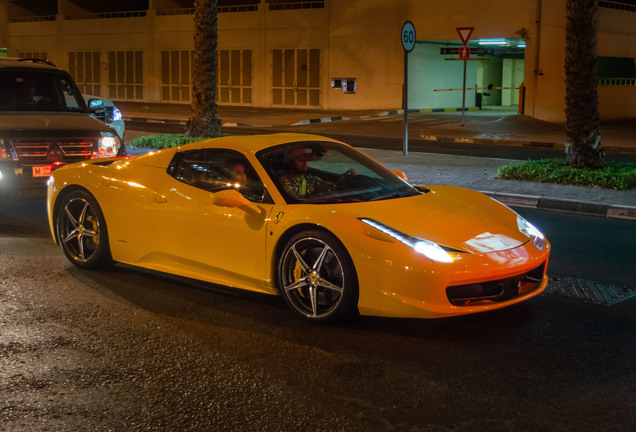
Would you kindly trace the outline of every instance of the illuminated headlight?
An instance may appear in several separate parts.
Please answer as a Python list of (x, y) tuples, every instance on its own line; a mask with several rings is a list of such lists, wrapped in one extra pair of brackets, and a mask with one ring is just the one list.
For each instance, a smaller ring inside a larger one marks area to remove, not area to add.
[(410, 247), (417, 252), (424, 255), (430, 259), (438, 262), (449, 263), (454, 261), (447, 251), (437, 244), (433, 242), (415, 237), (401, 232), (393, 228), (372, 219), (366, 218), (360, 218), (360, 220), (385, 234), (393, 238)]
[(110, 121), (115, 121), (122, 120), (122, 116), (121, 112), (118, 108), (114, 107), (113, 106), (112, 116), (112, 120)]
[(6, 143), (4, 139), (0, 139), (0, 160), (4, 161), (9, 160), (18, 160), (17, 156), (11, 144), (7, 142)]
[(100, 137), (98, 143), (98, 151), (96, 157), (101, 158), (106, 158), (113, 157), (117, 155), (121, 145), (120, 141), (117, 137), (111, 136)]
[(519, 231), (523, 233), (529, 237), (535, 237), (543, 239), (544, 237), (543, 235), (537, 228), (522, 217), (518, 215), (517, 220)]
[(522, 217), (518, 215), (517, 218), (518, 227), (519, 231), (526, 235), (533, 240), (533, 244), (538, 250), (542, 251), (545, 246), (547, 241), (542, 233), (533, 225)]

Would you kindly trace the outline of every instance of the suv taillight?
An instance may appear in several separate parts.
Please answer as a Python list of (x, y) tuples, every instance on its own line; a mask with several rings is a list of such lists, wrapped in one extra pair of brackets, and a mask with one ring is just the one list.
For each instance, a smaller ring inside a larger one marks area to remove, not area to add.
[(17, 156), (10, 142), (5, 141), (4, 139), (0, 139), (0, 161), (13, 160), (18, 160)]

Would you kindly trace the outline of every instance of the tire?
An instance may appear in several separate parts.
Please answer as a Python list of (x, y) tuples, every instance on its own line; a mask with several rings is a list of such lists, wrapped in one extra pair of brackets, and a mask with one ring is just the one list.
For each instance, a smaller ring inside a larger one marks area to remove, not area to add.
[(290, 309), (309, 321), (329, 323), (339, 322), (357, 316), (358, 282), (353, 263), (346, 249), (336, 237), (323, 231), (312, 230), (298, 233), (287, 242), (283, 249), (278, 262), (276, 276), (279, 289)]
[(70, 193), (62, 198), (56, 218), (56, 226), (57, 236), (64, 252), (69, 261), (79, 267), (86, 268), (99, 268), (107, 266), (113, 263), (110, 251), (106, 223), (102, 211), (94, 197), (87, 192), (78, 190)]

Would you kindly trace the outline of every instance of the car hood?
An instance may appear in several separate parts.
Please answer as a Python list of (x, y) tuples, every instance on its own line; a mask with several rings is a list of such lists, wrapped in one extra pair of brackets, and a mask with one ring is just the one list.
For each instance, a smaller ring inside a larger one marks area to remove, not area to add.
[[(370, 218), (412, 236), (432, 241), (442, 246), (473, 253), (484, 253), (505, 250), (517, 247), (527, 242), (529, 238), (518, 230), (516, 213), (485, 195), (468, 189), (449, 186), (429, 186), (431, 191), (423, 195), (366, 203), (356, 209), (356, 217), (361, 218)], [(376, 229), (369, 226), (367, 230)]]
[(87, 136), (101, 136), (105, 134), (114, 133), (113, 129), (86, 113), (37, 112), (4, 112), (0, 114), (0, 132), (3, 134), (25, 136), (76, 136), (80, 135)]

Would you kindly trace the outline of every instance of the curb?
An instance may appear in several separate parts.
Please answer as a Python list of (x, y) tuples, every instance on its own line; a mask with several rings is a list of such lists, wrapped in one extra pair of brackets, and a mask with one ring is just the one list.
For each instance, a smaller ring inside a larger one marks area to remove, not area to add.
[(336, 116), (334, 117), (329, 117), (325, 118), (313, 119), (303, 120), (292, 124), (292, 126), (303, 125), (318, 123), (330, 122), (334, 121), (345, 120), (350, 120), (350, 118), (340, 116)]
[(591, 202), (583, 202), (575, 200), (563, 199), (558, 199), (541, 196), (524, 195), (489, 191), (481, 191), (481, 192), (502, 203), (509, 206), (561, 212), (615, 219), (636, 220), (636, 207), (632, 206), (618, 205), (610, 205)]
[[(455, 112), (461, 112), (463, 108), (436, 108), (430, 109), (408, 109), (406, 113), (432, 113)], [(390, 110), (382, 113), (377, 116), (395, 115), (404, 114), (404, 109), (399, 109), (397, 110)], [(464, 109), (464, 111), (480, 111), (480, 108), (476, 107), (469, 107)]]
[[(179, 119), (174, 119), (154, 118), (146, 117), (126, 116), (122, 116), (124, 122), (140, 122), (160, 124), (179, 125), (185, 126), (187, 124), (187, 120)], [(247, 124), (232, 122), (223, 122), (221, 126), (232, 127), (237, 127), (242, 126), (247, 127), (251, 125)]]
[(143, 122), (150, 123), (167, 124), (180, 125), (184, 125), (188, 122), (186, 120), (178, 119), (171, 119), (153, 118), (145, 117), (127, 116), (123, 116), (124, 122)]

